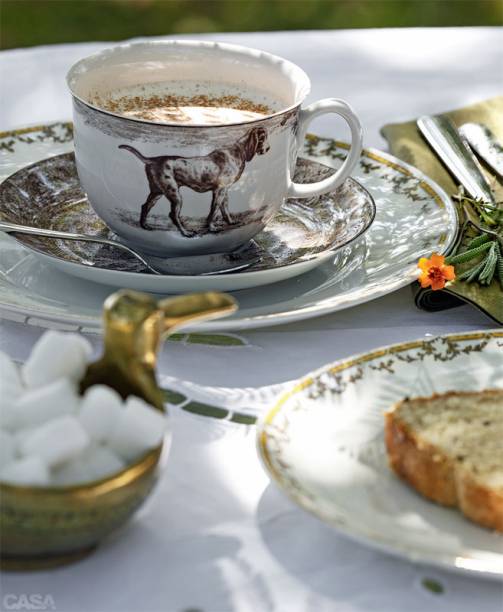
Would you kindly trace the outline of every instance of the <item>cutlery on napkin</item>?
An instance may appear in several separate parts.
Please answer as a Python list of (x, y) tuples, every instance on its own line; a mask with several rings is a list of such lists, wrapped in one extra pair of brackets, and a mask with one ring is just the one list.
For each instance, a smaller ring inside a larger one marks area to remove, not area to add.
[[(381, 133), (387, 139), (392, 153), (419, 168), (437, 182), (449, 195), (455, 195), (458, 191), (459, 179), (453, 179), (450, 172), (421, 134), (415, 120), (402, 124), (391, 124), (383, 127)], [(494, 279), (490, 286), (485, 287), (456, 280), (441, 291), (433, 291), (429, 289), (423, 289), (418, 285), (414, 285), (415, 300), (418, 307), (432, 312), (461, 305), (466, 302), (472, 304), (501, 325), (503, 325), (503, 293), (498, 282)], [(503, 142), (503, 97), (500, 96), (465, 108), (440, 115), (449, 119), (458, 127), (466, 123), (481, 124), (488, 129), (496, 141)], [(503, 200), (503, 184), (497, 180), (497, 175), (489, 173), (489, 180), (486, 186), (490, 185), (493, 198), (497, 201)], [(478, 185), (482, 190), (484, 185)], [(483, 193), (477, 193), (481, 198)]]

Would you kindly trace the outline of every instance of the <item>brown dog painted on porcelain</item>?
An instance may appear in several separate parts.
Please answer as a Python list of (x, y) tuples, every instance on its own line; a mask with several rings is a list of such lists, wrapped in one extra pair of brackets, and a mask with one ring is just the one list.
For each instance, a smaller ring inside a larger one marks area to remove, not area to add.
[(149, 185), (150, 193), (141, 208), (140, 225), (143, 229), (151, 229), (147, 224), (147, 216), (162, 195), (170, 202), (170, 219), (184, 237), (192, 237), (197, 233), (184, 227), (180, 216), (183, 200), (179, 188), (185, 186), (199, 193), (212, 192), (210, 211), (206, 221), (206, 231), (215, 231), (214, 220), (218, 212), (228, 226), (234, 225), (228, 206), (228, 192), (230, 187), (240, 179), (246, 164), (257, 155), (264, 155), (269, 149), (266, 130), (262, 127), (254, 127), (231, 146), (215, 150), (204, 156), (185, 157), (179, 156), (164, 156), (146, 157), (135, 148), (129, 145), (122, 144), (118, 148), (128, 150), (145, 164), (145, 170)]

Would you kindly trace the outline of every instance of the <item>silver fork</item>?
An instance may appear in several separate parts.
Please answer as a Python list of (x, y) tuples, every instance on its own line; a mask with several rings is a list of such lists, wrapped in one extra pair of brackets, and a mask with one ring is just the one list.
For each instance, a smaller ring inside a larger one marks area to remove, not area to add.
[[(129, 253), (139, 261), (152, 273), (158, 275), (170, 274), (175, 275), (185, 275), (206, 276), (230, 273), (245, 269), (258, 262), (260, 258), (253, 248), (246, 247), (234, 253), (179, 257), (155, 258), (160, 260), (159, 265), (154, 266), (135, 250), (117, 241), (91, 235), (38, 228), (0, 221), (0, 231), (7, 233), (18, 233), (56, 239), (97, 243), (117, 248)], [(90, 265), (82, 262), (81, 265)]]

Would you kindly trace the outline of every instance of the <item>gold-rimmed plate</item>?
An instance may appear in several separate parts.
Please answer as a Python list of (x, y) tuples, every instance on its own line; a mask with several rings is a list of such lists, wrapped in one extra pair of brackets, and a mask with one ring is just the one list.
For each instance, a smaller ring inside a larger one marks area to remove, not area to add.
[(423, 498), (392, 473), (388, 465), (384, 441), (384, 412), (405, 396), (427, 396), (452, 390), (481, 390), (487, 388), (503, 388), (503, 330), (450, 335), (390, 346), (328, 365), (302, 379), (276, 403), (259, 424), (257, 434), (258, 449), (265, 467), (272, 479), (293, 501), (342, 533), (369, 546), (413, 561), (488, 578), (501, 578), (503, 574), (503, 536), (470, 522), (457, 510), (440, 506)]

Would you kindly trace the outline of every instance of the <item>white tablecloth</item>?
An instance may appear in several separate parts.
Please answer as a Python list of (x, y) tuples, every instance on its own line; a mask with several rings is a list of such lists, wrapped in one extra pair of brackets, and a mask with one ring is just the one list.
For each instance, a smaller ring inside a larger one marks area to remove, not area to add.
[[(503, 603), (501, 585), (459, 576), (398, 560), (349, 541), (293, 505), (269, 483), (256, 458), (253, 427), (194, 415), (175, 407), (171, 409), (175, 438), (164, 478), (153, 497), (131, 524), (86, 560), (63, 569), (31, 574), (2, 574), (1, 581), (3, 610), (25, 594), (49, 594), (57, 611), (229, 612), (366, 611), (502, 611)], [(385, 123), (454, 108), (501, 93), (503, 50), (500, 28), (376, 30), (208, 35), (200, 38), (223, 40), (260, 48), (283, 56), (302, 66), (313, 80), (310, 100), (328, 96), (347, 98), (363, 119), (366, 146), (385, 146), (378, 129)], [(281, 387), (256, 391), (245, 388), (283, 384), (325, 363), (381, 345), (445, 332), (489, 328), (495, 325), (469, 306), (430, 315), (416, 310), (408, 287), (380, 300), (346, 311), (300, 323), (243, 333), (241, 346), (221, 347), (170, 342), (161, 354), (159, 371), (164, 382), (180, 389), (190, 398), (256, 414)], [(103, 42), (6, 51), (0, 54), (0, 129), (70, 118), (71, 112), (63, 76), (74, 61), (106, 46)], [(0, 349), (17, 359), (24, 359), (42, 330), (10, 321), (0, 321)], [(344, 127), (326, 116), (312, 126), (313, 132), (345, 138)], [(434, 594), (423, 586), (424, 578), (432, 577), (444, 586), (444, 594)], [(231, 392), (208, 387), (242, 388)], [(98, 351), (99, 338), (92, 338)]]

